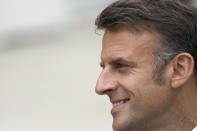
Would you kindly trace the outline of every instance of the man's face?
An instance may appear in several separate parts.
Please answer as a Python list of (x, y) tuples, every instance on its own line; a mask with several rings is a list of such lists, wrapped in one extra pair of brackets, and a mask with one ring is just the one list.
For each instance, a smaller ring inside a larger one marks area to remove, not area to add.
[[(161, 115), (166, 113), (172, 104), (172, 90), (169, 86), (168, 81), (162, 85), (158, 85), (153, 79), (153, 71), (154, 61), (152, 53), (155, 45), (159, 42), (159, 38), (152, 34), (147, 32), (135, 33), (125, 30), (121, 30), (114, 32), (106, 31), (103, 38), (103, 44), (101, 58), (101, 65), (103, 69), (98, 79), (96, 89), (97, 94), (104, 94), (108, 95), (113, 106), (111, 113), (113, 117), (113, 129), (116, 131), (129, 131), (132, 129), (136, 130), (140, 127), (145, 126), (160, 117)], [(164, 76), (165, 79), (165, 73)]]

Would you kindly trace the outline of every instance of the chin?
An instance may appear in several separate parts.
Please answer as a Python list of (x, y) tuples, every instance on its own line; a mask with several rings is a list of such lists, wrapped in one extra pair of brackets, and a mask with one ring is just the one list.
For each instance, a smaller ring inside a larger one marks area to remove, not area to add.
[(124, 114), (125, 115), (121, 114), (123, 115), (118, 114), (120, 115), (113, 116), (113, 122), (112, 127), (114, 131), (139, 131), (142, 123), (140, 122), (143, 120), (138, 118), (138, 120), (134, 115)]
[(113, 126), (113, 131), (130, 131), (128, 127), (122, 126)]
[(112, 127), (114, 131), (131, 131), (129, 130), (130, 128), (129, 127), (130, 123), (129, 125), (127, 121), (123, 121), (115, 119), (114, 121), (113, 119), (113, 123)]

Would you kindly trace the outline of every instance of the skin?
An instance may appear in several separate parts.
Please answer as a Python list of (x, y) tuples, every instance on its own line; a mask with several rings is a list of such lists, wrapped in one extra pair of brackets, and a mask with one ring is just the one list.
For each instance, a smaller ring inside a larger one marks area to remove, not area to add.
[[(150, 131), (186, 131), (183, 129), (192, 129), (193, 126), (190, 121), (185, 118), (180, 111), (177, 110), (177, 107), (180, 107), (177, 101), (179, 94), (179, 88), (172, 88), (172, 79), (174, 75), (174, 64), (173, 62), (168, 65), (164, 74), (165, 84), (159, 85), (154, 81), (153, 76), (153, 69), (154, 65), (153, 52), (156, 48), (156, 44), (158, 44), (160, 40), (157, 34), (150, 33), (145, 31), (136, 33), (124, 29), (116, 31), (110, 31), (106, 30), (103, 39), (103, 43), (101, 57), (101, 66), (103, 69), (98, 79), (96, 87), (96, 92), (101, 95), (108, 95), (112, 104), (122, 100), (124, 100), (124, 103), (112, 108), (111, 112), (113, 117), (113, 127), (114, 131)], [(180, 126), (180, 129), (176, 128)], [(176, 81), (173, 82), (176, 84)]]

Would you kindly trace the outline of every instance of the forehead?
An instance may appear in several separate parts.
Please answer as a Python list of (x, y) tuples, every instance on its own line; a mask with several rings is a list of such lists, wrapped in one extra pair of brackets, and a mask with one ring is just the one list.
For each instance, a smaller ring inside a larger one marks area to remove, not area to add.
[(125, 30), (119, 30), (114, 32), (106, 30), (103, 37), (102, 55), (101, 58), (104, 59), (110, 57), (114, 57), (118, 55), (120, 55), (117, 57), (122, 57), (122, 56), (126, 57), (126, 56), (143, 55), (141, 54), (147, 55), (152, 54), (154, 49), (159, 45), (159, 35), (155, 34), (157, 33), (143, 32), (132, 32), (128, 30), (124, 29)]

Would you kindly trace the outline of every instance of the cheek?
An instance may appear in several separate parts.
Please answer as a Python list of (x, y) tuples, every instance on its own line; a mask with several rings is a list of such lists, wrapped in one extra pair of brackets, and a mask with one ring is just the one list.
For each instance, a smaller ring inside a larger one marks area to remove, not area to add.
[(154, 114), (161, 113), (161, 112), (166, 110), (172, 105), (173, 97), (171, 90), (167, 89), (169, 88), (164, 86), (159, 86), (155, 84), (148, 84), (145, 86), (140, 88), (137, 92), (135, 100), (136, 100), (135, 103), (138, 109), (140, 109), (144, 112), (149, 112), (150, 114)]
[(119, 79), (120, 82), (119, 82), (121, 86), (125, 91), (125, 92), (129, 92), (127, 93), (135, 96), (138, 91), (139, 86), (138, 82), (139, 83), (137, 80), (131, 77), (133, 79), (130, 79), (130, 77), (126, 77), (128, 78)]
[(138, 97), (142, 95), (141, 93), (144, 92), (146, 92), (150, 90), (145, 91), (146, 89), (146, 85), (147, 87), (149, 83), (147, 83), (151, 81), (152, 80), (147, 80), (143, 78), (145, 77), (137, 77), (133, 75), (132, 75), (122, 78), (119, 79), (120, 82), (119, 82), (126, 91), (133, 94), (133, 95), (138, 96)]
[[(129, 77), (122, 79), (121, 83), (123, 88), (131, 95), (133, 100), (132, 103), (133, 103), (140, 108), (146, 107), (151, 109), (152, 108), (157, 108), (162, 105), (169, 102), (169, 100), (171, 97), (171, 90), (166, 86), (160, 86), (155, 83), (151, 77), (144, 76), (140, 78), (129, 76), (131, 77)], [(150, 79), (145, 79), (145, 78), (149, 78)]]

